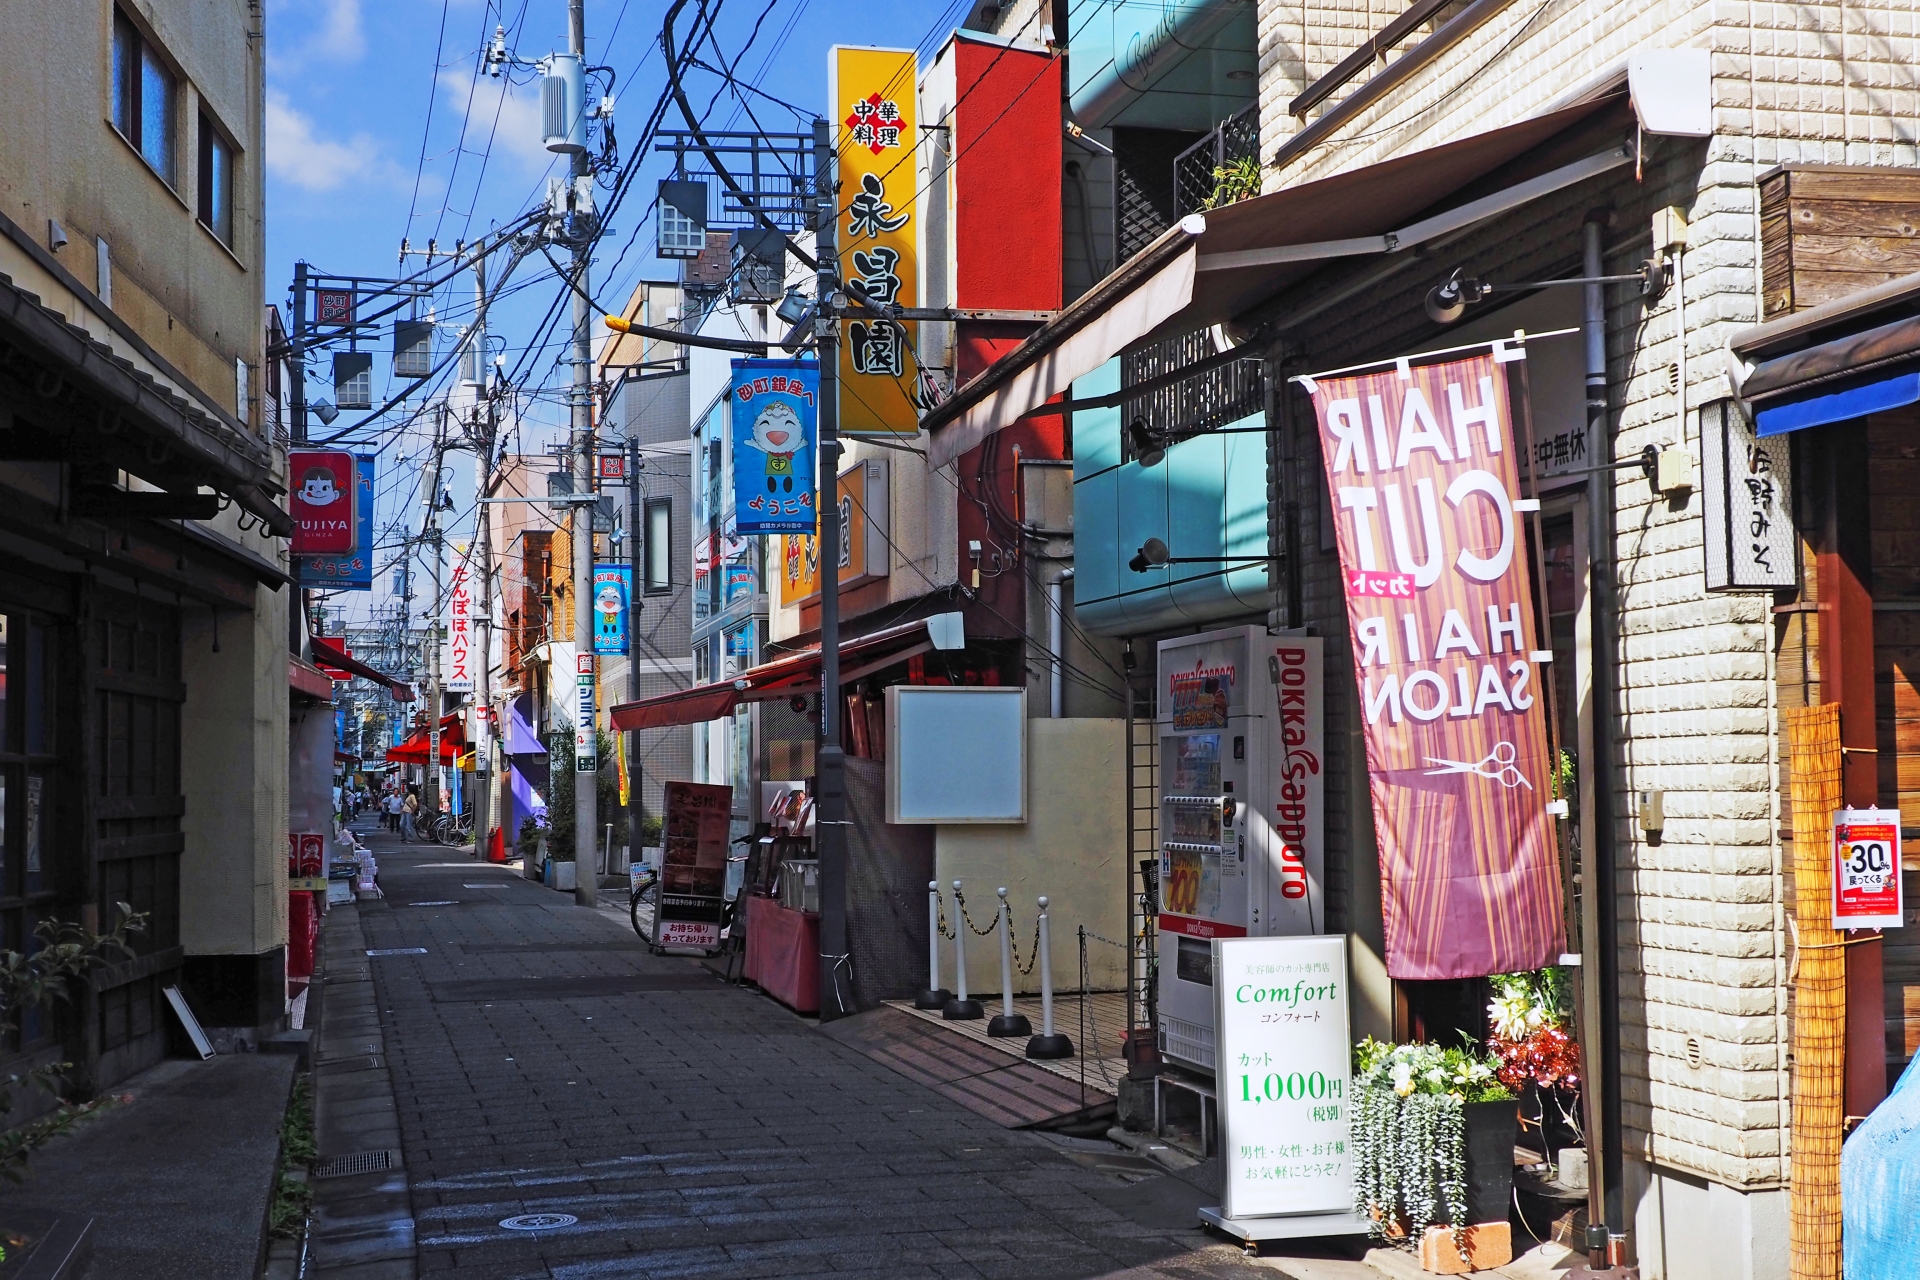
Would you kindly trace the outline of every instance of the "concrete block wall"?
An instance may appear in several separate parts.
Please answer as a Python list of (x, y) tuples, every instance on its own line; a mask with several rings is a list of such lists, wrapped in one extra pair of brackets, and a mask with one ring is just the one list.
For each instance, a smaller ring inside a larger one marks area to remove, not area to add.
[[(1698, 457), (1697, 407), (1726, 396), (1726, 338), (1759, 318), (1757, 175), (1782, 162), (1920, 165), (1920, 28), (1910, 4), (1753, 4), (1551, 0), (1517, 4), (1287, 168), (1267, 172), (1273, 190), (1524, 119), (1603, 77), (1637, 47), (1705, 46), (1713, 50), (1715, 136), (1700, 141), (1650, 140), (1646, 173), (1593, 183), (1521, 210), (1449, 252), (1496, 280), (1533, 266), (1577, 266), (1578, 222), (1591, 205), (1612, 205), (1606, 271), (1632, 271), (1651, 251), (1648, 215), (1668, 203), (1686, 210), (1692, 229), (1686, 259), (1686, 420), (1672, 368), (1680, 361), (1675, 294), (1647, 308), (1628, 290), (1609, 290), (1609, 378), (1615, 457), (1682, 442)], [(1612, 773), (1618, 851), (1627, 1154), (1741, 1189), (1773, 1187), (1787, 1176), (1786, 964), (1775, 784), (1778, 753), (1767, 596), (1705, 594), (1699, 502), (1653, 499), (1637, 471), (1617, 477), (1615, 561), (1623, 611), (1613, 661), (1621, 690)], [(1376, 2), (1261, 6), (1261, 145), (1266, 156), (1296, 127), (1286, 103), (1401, 8)], [(1308, 368), (1318, 353), (1362, 358), (1423, 340), (1412, 278), (1357, 300), (1309, 339)], [(1344, 630), (1343, 610), (1323, 558), (1308, 567), (1308, 617), (1333, 637)], [(1665, 791), (1666, 831), (1655, 845), (1630, 821), (1635, 791)], [(1345, 725), (1337, 662), (1329, 656), (1330, 754)], [(1305, 550), (1318, 552), (1310, 517)]]

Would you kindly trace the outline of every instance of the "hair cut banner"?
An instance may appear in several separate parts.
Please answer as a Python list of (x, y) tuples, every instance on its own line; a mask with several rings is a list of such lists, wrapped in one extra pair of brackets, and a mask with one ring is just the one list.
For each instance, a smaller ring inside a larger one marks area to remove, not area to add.
[(1343, 575), (1380, 860), (1388, 972), (1396, 979), (1454, 979), (1551, 966), (1563, 947), (1563, 903), (1555, 835), (1545, 684), (1534, 664), (1538, 640), (1525, 531), (1516, 513), (1519, 450), (1507, 366), (1525, 353), (1499, 346), (1471, 358), (1344, 377), (1303, 379), (1315, 404)]

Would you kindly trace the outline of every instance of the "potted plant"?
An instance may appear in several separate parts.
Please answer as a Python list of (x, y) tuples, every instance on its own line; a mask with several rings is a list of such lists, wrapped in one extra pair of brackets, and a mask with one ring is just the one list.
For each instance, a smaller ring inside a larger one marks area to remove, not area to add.
[(1518, 1110), (1514, 1091), (1497, 1077), (1499, 1061), (1470, 1047), (1444, 1048), (1429, 1044), (1387, 1044), (1368, 1038), (1355, 1048), (1351, 1139), (1355, 1173), (1355, 1208), (1370, 1221), (1376, 1238), (1420, 1241), (1431, 1226), (1451, 1226), (1454, 1249), (1467, 1257), (1466, 1229), (1477, 1224), (1507, 1221)]
[(1579, 1097), (1581, 1079), (1579, 1046), (1571, 1035), (1569, 977), (1564, 969), (1548, 968), (1535, 971), (1497, 976), (1491, 980), (1494, 996), (1487, 1009), (1492, 1029), (1488, 1047), (1498, 1061), (1498, 1078), (1521, 1097), (1522, 1128), (1529, 1131), (1529, 1145), (1537, 1137), (1543, 1159), (1558, 1165), (1560, 1151), (1582, 1144)]

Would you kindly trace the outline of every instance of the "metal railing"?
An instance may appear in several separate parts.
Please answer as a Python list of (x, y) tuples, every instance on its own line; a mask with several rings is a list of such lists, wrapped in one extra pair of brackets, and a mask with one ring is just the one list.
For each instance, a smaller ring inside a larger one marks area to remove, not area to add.
[(1248, 158), (1258, 159), (1259, 150), (1259, 122), (1256, 102), (1229, 117), (1194, 145), (1178, 155), (1174, 162), (1174, 177), (1176, 217), (1210, 208), (1220, 180), (1217, 172)]
[[(1231, 362), (1123, 402), (1122, 419), (1123, 428), (1140, 419), (1163, 447), (1262, 411), (1264, 400), (1263, 363), (1255, 358)], [(1203, 330), (1147, 345), (1121, 356), (1121, 384), (1123, 389), (1184, 368), (1217, 353), (1210, 332)], [(1123, 450), (1131, 461), (1133, 447), (1123, 431)]]

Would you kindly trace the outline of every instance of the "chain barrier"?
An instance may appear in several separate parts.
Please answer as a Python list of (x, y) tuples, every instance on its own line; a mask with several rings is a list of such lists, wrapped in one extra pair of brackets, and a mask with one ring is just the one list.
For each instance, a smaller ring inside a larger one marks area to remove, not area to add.
[(967, 926), (976, 936), (985, 937), (992, 933), (997, 923), (998, 917), (997, 912), (991, 923), (984, 929), (974, 925), (967, 911), (963, 893), (957, 886), (953, 891), (960, 916)]
[(944, 908), (944, 896), (935, 891), (934, 896), (937, 909), (937, 927), (938, 936), (947, 940), (952, 940), (957, 937), (952, 923), (948, 920)]
[(1036, 917), (1033, 939), (1028, 957), (1023, 965), (1019, 960), (1020, 954), (1016, 937), (1012, 939), (1011, 943), (1016, 970), (1024, 977), (1032, 973), (1039, 957), (1039, 941), (1040, 927), (1038, 918)]
[(1112, 940), (1092, 931), (1081, 929), (1086, 938), (1106, 944), (1127, 951), (1131, 951), (1129, 944)]

